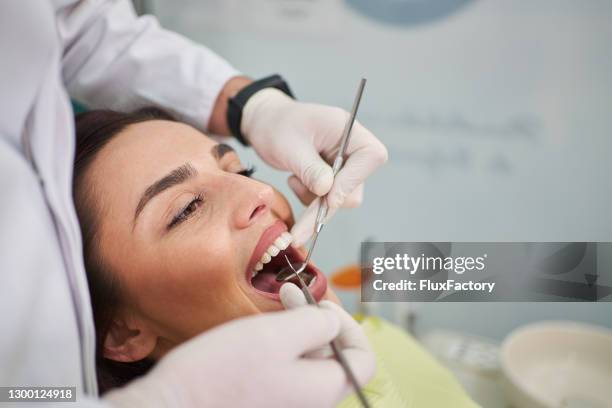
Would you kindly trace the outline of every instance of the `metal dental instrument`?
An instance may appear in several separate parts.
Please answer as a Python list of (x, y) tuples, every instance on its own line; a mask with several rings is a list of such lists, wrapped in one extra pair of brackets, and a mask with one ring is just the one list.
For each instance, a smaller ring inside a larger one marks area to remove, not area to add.
[[(365, 85), (367, 79), (361, 78), (353, 104), (350, 116), (345, 126), (337, 155), (333, 163), (332, 168), (334, 179), (344, 163), (344, 158), (348, 145), (353, 125), (355, 121), (356, 115), (361, 99)], [(318, 237), (325, 223), (325, 219), (328, 212), (327, 195), (320, 198), (320, 202), (315, 223), (315, 232), (313, 237), (305, 260), (301, 267), (296, 272), (292, 267), (290, 271), (286, 266), (276, 277), (276, 281), (287, 281), (293, 278), (293, 275), (299, 275), (306, 267), (310, 259)]]
[[(365, 396), (351, 368), (346, 359), (342, 350), (335, 339), (330, 342), (330, 346), (336, 359), (342, 367), (349, 381), (355, 390), (357, 396), (364, 408), (370, 408), (371, 406)], [(308, 303), (308, 304), (320, 307), (312, 295), (308, 287), (302, 278), (299, 272), (294, 269), (287, 255), (284, 255), (289, 266), (296, 276), (299, 281), (302, 291)]]
[[(306, 299), (309, 304), (318, 306), (317, 302), (312, 295), (307, 285), (300, 274), (304, 271), (311, 257), (318, 237), (324, 225), (328, 211), (327, 196), (321, 198), (316, 218), (315, 227), (315, 232), (313, 237), (306, 257), (303, 263), (298, 270), (295, 269), (286, 254), (285, 258), (288, 264), (276, 277), (276, 281), (286, 281), (296, 276)], [(353, 105), (350, 116), (345, 126), (338, 152), (332, 167), (334, 178), (342, 167), (351, 132), (362, 95), (366, 81), (363, 77), (359, 84), (356, 96)], [(336, 340), (331, 340), (330, 345), (336, 359), (342, 367), (349, 381), (353, 387), (359, 400), (364, 408), (369, 408), (371, 407), (359, 385), (353, 372)]]

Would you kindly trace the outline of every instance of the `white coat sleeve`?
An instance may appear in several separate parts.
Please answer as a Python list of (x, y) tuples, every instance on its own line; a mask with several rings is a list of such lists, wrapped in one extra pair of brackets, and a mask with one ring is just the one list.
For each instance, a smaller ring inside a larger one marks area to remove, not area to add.
[(93, 108), (106, 108), (123, 110), (152, 105), (165, 109), (195, 127), (206, 130), (216, 98), (226, 81), (239, 74), (230, 64), (210, 50), (178, 34), (161, 28), (156, 18), (149, 16), (137, 17), (129, 0), (85, 0), (81, 1), (69, 1), (68, 5), (56, 6), (56, 18), (59, 35), (63, 45), (62, 68), (63, 79), (71, 97)]
[[(74, 314), (69, 285), (52, 219), (44, 198), (42, 189), (31, 167), (13, 141), (17, 139), (0, 131), (0, 187), (3, 192), (0, 204), (0, 313), (0, 386), (32, 386), (77, 386), (77, 403), (33, 404), (30, 406), (94, 408), (110, 408), (110, 404), (82, 393), (81, 380), (82, 370), (79, 352), (78, 330)], [(0, 403), (1, 406), (25, 407), (29, 404)]]

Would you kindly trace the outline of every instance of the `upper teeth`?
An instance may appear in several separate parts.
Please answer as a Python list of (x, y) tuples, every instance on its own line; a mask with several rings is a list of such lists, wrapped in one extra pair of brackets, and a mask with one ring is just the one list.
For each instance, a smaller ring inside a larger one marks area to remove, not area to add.
[(263, 269), (263, 265), (269, 263), (273, 257), (277, 255), (283, 250), (287, 248), (293, 240), (293, 239), (290, 233), (285, 231), (276, 239), (262, 255), (260, 259), (256, 264), (254, 268), (253, 277), (257, 275), (259, 271)]

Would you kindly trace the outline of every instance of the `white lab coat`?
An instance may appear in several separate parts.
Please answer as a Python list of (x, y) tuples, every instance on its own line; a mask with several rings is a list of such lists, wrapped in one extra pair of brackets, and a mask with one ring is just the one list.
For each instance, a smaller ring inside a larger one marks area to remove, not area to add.
[(224, 83), (238, 71), (209, 50), (173, 33), (161, 29), (153, 17), (137, 18), (128, 0), (46, 1), (2, 0), (0, 7), (0, 308), (0, 386), (77, 386), (78, 402), (98, 406), (94, 361), (94, 330), (86, 277), (83, 264), (80, 232), (72, 200), (71, 186), (74, 142), (73, 114), (67, 94), (91, 107), (131, 109), (144, 105), (158, 105), (202, 129), (207, 123), (217, 95)]

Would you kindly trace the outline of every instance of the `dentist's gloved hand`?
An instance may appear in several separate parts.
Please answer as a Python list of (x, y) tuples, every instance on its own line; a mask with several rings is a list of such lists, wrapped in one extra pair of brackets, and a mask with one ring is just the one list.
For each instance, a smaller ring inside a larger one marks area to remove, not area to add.
[[(375, 355), (371, 349), (367, 338), (362, 328), (353, 317), (348, 314), (344, 309), (335, 303), (328, 300), (324, 300), (318, 303), (322, 309), (326, 309), (335, 312), (340, 320), (340, 330), (336, 339), (339, 346), (342, 350), (357, 378), (359, 382), (363, 385), (374, 376), (375, 368)], [(307, 306), (307, 301), (302, 292), (294, 283), (286, 283), (281, 287), (280, 292), (281, 301), (286, 309), (293, 310)], [(328, 343), (310, 350), (304, 355), (310, 358), (329, 358), (334, 355)], [(353, 391), (347, 381), (344, 395)]]
[(318, 203), (314, 198), (328, 194), (329, 218), (338, 207), (356, 207), (361, 203), (363, 196), (363, 184), (366, 178), (387, 160), (387, 151), (383, 144), (369, 131), (356, 121), (353, 128), (344, 165), (334, 181), (331, 166), (338, 150), (340, 141), (349, 113), (339, 108), (321, 105), (298, 102), (276, 89), (266, 88), (251, 96), (243, 110), (240, 130), (261, 158), (273, 167), (293, 173), (288, 182), (291, 188), (305, 205), (310, 204), (304, 215), (300, 218), (291, 231), (297, 245), (301, 245), (306, 242), (313, 232)]
[[(309, 359), (302, 357), (307, 351), (319, 348), (341, 333), (342, 317), (337, 311), (308, 306), (293, 310), (248, 317), (225, 324), (200, 335), (174, 349), (159, 361), (149, 374), (105, 395), (104, 399), (115, 407), (177, 407), (182, 408), (235, 407), (333, 407), (345, 392), (346, 387), (343, 373), (338, 363), (332, 360)], [(367, 356), (356, 350), (350, 354), (349, 361), (356, 366), (358, 377), (364, 380), (369, 376), (370, 369)]]

